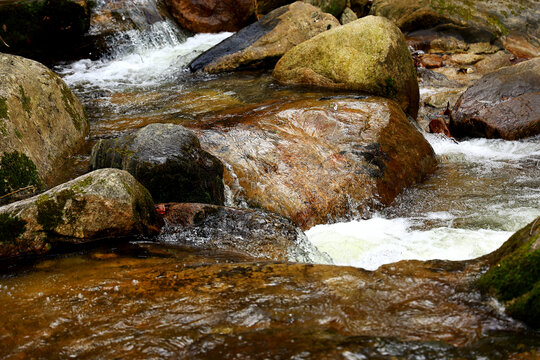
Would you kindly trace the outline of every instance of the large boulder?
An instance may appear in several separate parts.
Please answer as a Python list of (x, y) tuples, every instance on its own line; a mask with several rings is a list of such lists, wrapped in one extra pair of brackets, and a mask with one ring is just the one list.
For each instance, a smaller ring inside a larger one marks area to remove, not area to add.
[(4, 206), (0, 208), (0, 258), (42, 253), (49, 251), (52, 243), (57, 241), (78, 243), (101, 238), (153, 233), (157, 231), (160, 219), (155, 211), (152, 199), (148, 191), (127, 172), (115, 169), (103, 169), (88, 174), (58, 186), (40, 195)]
[(311, 5), (298, 1), (292, 4), (281, 7), (269, 13), (253, 24), (243, 29), (234, 35), (194, 59), (189, 66), (192, 71), (202, 70), (213, 73), (244, 68), (265, 67), (271, 67), (290, 49), (314, 36), (331, 28), (340, 26), (339, 21), (332, 16)]
[(433, 150), (424, 138), (409, 121), (398, 105), (393, 101), (381, 98), (344, 97), (311, 99), (243, 108), (234, 113), (229, 112), (203, 119), (204, 128), (194, 129), (199, 136), (202, 146), (228, 164), (224, 178), (236, 201), (253, 207), (266, 209), (291, 219), (304, 229), (323, 223), (366, 211), (376, 203), (389, 204), (404, 187), (417, 183), (434, 170), (436, 162)]
[(166, 0), (171, 13), (181, 26), (186, 29), (196, 33), (215, 33), (225, 31), (237, 31), (252, 22), (256, 20), (255, 7), (255, 2), (252, 0)]
[(540, 35), (540, 7), (536, 0), (523, 0), (518, 3), (501, 0), (457, 0), (452, 2), (435, 0), (374, 0), (369, 14), (388, 17), (405, 32), (411, 32), (417, 30), (423, 30), (443, 25), (454, 25), (442, 31), (447, 32), (454, 37), (463, 40), (467, 43), (492, 42), (495, 38), (512, 34), (516, 36), (524, 36), (526, 40), (538, 48)]
[(23, 56), (48, 64), (48, 65), (60, 60), (66, 60), (77, 58), (80, 54), (80, 45), (83, 35), (88, 31), (90, 24), (90, 10), (87, 1), (58, 0), (17, 1), (8, 0), (0, 2), (0, 51)]
[(347, 0), (304, 0), (304, 2), (311, 4), (320, 8), (324, 13), (329, 13), (338, 18), (339, 18), (345, 8), (347, 4)]
[(91, 157), (90, 169), (95, 169), (111, 167), (125, 170), (130, 173), (148, 189), (156, 202), (197, 202), (221, 205), (224, 203), (223, 164), (212, 155), (201, 149), (199, 141), (192, 131), (181, 126), (172, 124), (152, 124), (122, 138), (101, 140), (94, 146)]
[(540, 133), (540, 57), (513, 66), (500, 69), (483, 77), (465, 91), (456, 104), (452, 112), (451, 129), (452, 133), (459, 137), (469, 136), (474, 137), (501, 138), (511, 140), (532, 136)]
[(164, 204), (165, 210), (164, 218), (167, 224), (159, 237), (160, 241), (170, 242), (201, 250), (223, 251), (229, 253), (237, 253), (249, 259), (281, 261), (312, 262), (322, 263), (330, 261), (311, 244), (304, 233), (290, 220), (261, 209), (244, 209), (203, 204), (184, 203), (182, 204)]
[(276, 65), (273, 75), (278, 81), (287, 84), (311, 85), (330, 88), (355, 90), (386, 97), (396, 100), (404, 111), (416, 119), (419, 103), (419, 91), (415, 67), (403, 35), (399, 29), (388, 20), (380, 17), (369, 16), (320, 34), (288, 51)]
[(506, 311), (510, 315), (522, 320), (536, 328), (540, 328), (540, 216), (532, 222), (517, 232), (496, 251), (486, 256), (490, 269), (477, 281), (480, 289), (495, 296), (507, 305)]
[[(42, 182), (49, 185), (54, 183), (58, 168), (84, 143), (84, 139), (89, 130), (89, 124), (83, 106), (63, 81), (53, 72), (37, 62), (20, 57), (0, 53), (0, 175), (0, 196), (4, 195), (27, 185), (37, 185)], [(32, 179), (24, 180), (18, 174), (27, 173)]]

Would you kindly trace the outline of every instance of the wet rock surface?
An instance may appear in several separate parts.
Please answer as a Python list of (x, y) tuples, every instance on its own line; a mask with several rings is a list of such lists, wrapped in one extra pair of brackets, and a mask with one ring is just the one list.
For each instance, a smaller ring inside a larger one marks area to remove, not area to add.
[(323, 12), (331, 14), (337, 18), (339, 18), (345, 8), (347, 4), (347, 0), (304, 0), (304, 2), (311, 4), (320, 8)]
[(167, 3), (173, 16), (183, 28), (196, 33), (204, 32), (209, 33), (215, 33), (225, 31), (237, 31), (252, 22), (256, 20), (254, 1), (250, 0), (167, 0)]
[(111, 167), (126, 170), (131, 174), (147, 188), (156, 202), (197, 202), (213, 204), (224, 204), (223, 170), (222, 162), (202, 149), (196, 135), (190, 130), (178, 125), (168, 124), (150, 124), (132, 134), (119, 139), (101, 140), (94, 146), (90, 165), (92, 169)]
[[(85, 137), (89, 130), (88, 119), (81, 103), (60, 77), (40, 63), (17, 56), (0, 53), (0, 164), (0, 175), (0, 196), (29, 185), (39, 187), (38, 184), (51, 185), (55, 183), (58, 170), (70, 155), (74, 154), (83, 145)], [(23, 177), (31, 174), (31, 179), (23, 182)]]
[(499, 138), (513, 140), (536, 135), (540, 133), (540, 59), (533, 59), (514, 66), (503, 68), (485, 76), (469, 88), (460, 98), (453, 109), (450, 130), (457, 136)]
[(164, 218), (167, 224), (159, 237), (159, 241), (163, 241), (191, 248), (200, 249), (216, 250), (240, 254), (248, 259), (326, 263), (331, 262), (313, 246), (302, 231), (290, 220), (260, 209), (243, 209), (202, 204), (187, 204), (164, 204), (165, 210)]
[(158, 231), (160, 224), (160, 219), (154, 209), (154, 205), (149, 192), (127, 172), (114, 169), (102, 169), (85, 175), (31, 198), (0, 207), (0, 258), (46, 253), (54, 242), (64, 242), (79, 243), (101, 238), (154, 233)]
[(196, 253), (150, 244), (117, 246), (116, 250), (96, 250), (88, 254), (37, 262), (31, 271), (23, 271), (14, 276), (0, 278), (0, 299), (5, 306), (0, 308), (2, 319), (0, 356), (31, 356), (48, 357), (52, 354), (83, 357), (178, 358), (212, 358), (216, 357), (257, 359), (269, 356), (280, 359), (295, 357), (319, 359), (364, 356), (379, 358), (421, 356), (446, 359), (478, 357), (503, 358), (518, 356), (533, 358), (538, 352), (538, 336), (502, 314), (470, 286), (479, 265), (474, 263), (426, 262), (411, 261), (385, 266), (374, 272), (348, 267), (277, 263), (243, 263), (226, 256), (231, 263), (223, 263), (224, 257), (216, 253)]
[(213, 73), (235, 70), (245, 68), (259, 68), (272, 67), (285, 52), (297, 45), (324, 31), (340, 25), (337, 19), (315, 7), (300, 1), (284, 6), (272, 11), (253, 24), (241, 30), (237, 33), (204, 53), (191, 62), (189, 66), (192, 71), (202, 70)]
[(408, 120), (397, 104), (390, 100), (372, 97), (366, 98), (345, 95), (327, 98), (301, 100), (288, 103), (278, 103), (241, 108), (235, 112), (227, 111), (221, 116), (209, 116), (192, 125), (200, 140), (203, 148), (222, 160), (226, 166), (224, 181), (231, 188), (235, 202), (246, 203), (252, 207), (263, 208), (290, 218), (304, 229), (315, 225), (366, 211), (378, 202), (389, 204), (402, 189), (420, 181), (434, 170), (436, 163), (433, 151), (427, 142)]
[(415, 68), (404, 38), (400, 30), (388, 20), (380, 17), (369, 16), (320, 34), (288, 51), (276, 65), (273, 75), (279, 82), (286, 84), (294, 84), (360, 91), (396, 100), (406, 113), (416, 118), (418, 110), (419, 92)]

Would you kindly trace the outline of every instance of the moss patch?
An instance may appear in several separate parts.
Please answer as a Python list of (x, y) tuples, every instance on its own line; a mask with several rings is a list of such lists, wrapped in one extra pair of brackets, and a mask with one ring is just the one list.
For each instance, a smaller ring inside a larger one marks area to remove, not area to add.
[(510, 316), (520, 319), (522, 319), (526, 322), (537, 328), (540, 327), (540, 281), (537, 282), (532, 290), (526, 294), (515, 300), (507, 307), (507, 311)]
[[(76, 193), (71, 189), (65, 189), (55, 195), (55, 198), (52, 198), (48, 195), (43, 195), (36, 201), (37, 211), (38, 209), (37, 219), (38, 223), (47, 231), (53, 231), (56, 227), (65, 223), (64, 218), (64, 208), (68, 200), (72, 199)], [(73, 219), (68, 219), (68, 222), (73, 222)]]
[(62, 83), (61, 86), (62, 99), (66, 110), (70, 116), (76, 129), (79, 131), (81, 130), (81, 126), (83, 122), (87, 121), (86, 114), (83, 110), (83, 116), (76, 110), (76, 99), (70, 89), (66, 85)]
[(8, 119), (8, 107), (7, 102), (4, 98), (0, 98), (0, 119)]
[(20, 98), (22, 105), (23, 109), (27, 112), (28, 116), (31, 116), (31, 102), (30, 98), (26, 96), (24, 89), (22, 85), (19, 85), (19, 88), (21, 99)]
[(27, 222), (24, 220), (12, 215), (8, 213), (2, 213), (0, 216), (0, 243), (4, 243), (11, 244), (15, 243), (18, 238), (25, 232)]
[(25, 154), (16, 151), (11, 153), (3, 153), (0, 159), (0, 196), (5, 195), (18, 189), (28, 186), (32, 186), (41, 187), (41, 181), (35, 165)]

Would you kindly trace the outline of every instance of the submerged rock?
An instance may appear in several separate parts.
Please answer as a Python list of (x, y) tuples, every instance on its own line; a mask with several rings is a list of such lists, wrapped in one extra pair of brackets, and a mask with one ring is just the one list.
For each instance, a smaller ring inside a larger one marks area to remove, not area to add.
[(225, 182), (230, 187), (237, 202), (246, 202), (250, 207), (263, 208), (292, 219), (303, 229), (366, 211), (376, 203), (389, 204), (402, 189), (420, 181), (434, 170), (436, 163), (435, 156), (429, 144), (410, 122), (395, 102), (381, 98), (362, 98), (345, 96), (333, 98), (309, 99), (286, 103), (258, 105), (253, 108), (241, 108), (236, 112), (225, 112), (221, 115), (205, 118), (198, 124), (193, 124), (203, 147), (226, 163)]
[(92, 170), (107, 167), (120, 168), (129, 172), (148, 189), (156, 202), (197, 202), (221, 205), (224, 204), (223, 163), (212, 155), (201, 149), (199, 141), (194, 133), (190, 130), (178, 125), (168, 124), (150, 124), (132, 134), (119, 139), (111, 139), (101, 140), (93, 147), (90, 166)]
[(85, 137), (89, 130), (89, 124), (83, 107), (80, 102), (63, 81), (53, 72), (41, 64), (34, 61), (17, 56), (0, 53), (0, 197), (28, 185), (39, 187), (41, 183), (48, 185), (53, 184), (59, 168), (84, 142)]
[(202, 204), (184, 203), (182, 204), (165, 204), (166, 210), (164, 217), (167, 224), (159, 238), (161, 241), (172, 242), (185, 246), (198, 249), (216, 250), (241, 254), (249, 259), (261, 259), (277, 261), (314, 262), (331, 262), (310, 243), (304, 233), (290, 220), (260, 209), (243, 209)]
[(506, 304), (506, 310), (509, 315), (524, 321), (533, 327), (540, 328), (540, 216), (532, 222), (517, 232), (496, 251), (485, 256), (491, 268), (479, 279), (477, 284), (482, 291), (490, 293)]
[(286, 51), (320, 33), (340, 25), (337, 19), (315, 7), (305, 3), (298, 1), (292, 4), (281, 7), (269, 13), (253, 24), (241, 30), (236, 34), (205, 52), (192, 61), (189, 66), (192, 71), (202, 70), (213, 73), (246, 68), (272, 67)]
[(89, 1), (57, 0), (19, 1), (9, 0), (0, 2), (0, 52), (12, 53), (46, 63), (48, 65), (61, 60), (70, 60), (78, 57), (82, 38), (89, 28), (90, 24), (90, 16)]
[(369, 16), (325, 32), (295, 47), (286, 53), (276, 65), (273, 75), (278, 81), (287, 84), (297, 84), (342, 89), (356, 90), (393, 99), (397, 101), (405, 112), (415, 118), (418, 112), (419, 90), (414, 64), (402, 33), (396, 26), (386, 19), (379, 17)]
[(255, 4), (253, 0), (166, 0), (172, 15), (184, 29), (197, 33), (215, 33), (225, 31), (238, 31), (251, 22), (256, 21), (255, 12)]
[(469, 136), (474, 137), (499, 138), (514, 140), (540, 134), (540, 58), (524, 62), (514, 66), (504, 68), (484, 76), (464, 92), (453, 109), (450, 129), (453, 134), (459, 137)]
[(100, 238), (152, 233), (158, 231), (159, 218), (154, 209), (154, 205), (149, 192), (127, 172), (115, 169), (103, 169), (88, 174), (54, 188), (40, 195), (4, 206), (0, 208), (0, 258), (19, 256), (48, 252), (51, 244), (56, 241), (78, 243)]

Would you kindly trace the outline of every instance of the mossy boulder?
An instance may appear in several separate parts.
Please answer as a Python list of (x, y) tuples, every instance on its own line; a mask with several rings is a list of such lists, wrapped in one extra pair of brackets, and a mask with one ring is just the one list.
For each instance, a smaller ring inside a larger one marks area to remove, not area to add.
[(399, 29), (390, 21), (381, 17), (369, 16), (320, 34), (288, 51), (276, 65), (273, 75), (280, 82), (287, 84), (309, 85), (330, 88), (356, 90), (397, 100), (403, 110), (414, 118), (417, 116), (419, 104), (419, 89), (415, 67), (403, 35)]
[(345, 8), (347, 4), (347, 0), (304, 0), (304, 2), (311, 4), (320, 8), (324, 13), (329, 13), (338, 18), (339, 18)]
[(89, 130), (89, 124), (83, 107), (80, 102), (59, 76), (40, 63), (17, 56), (0, 53), (0, 196), (31, 184), (39, 188), (38, 184), (50, 185), (54, 184), (58, 168), (84, 143), (84, 139)]
[(511, 316), (522, 320), (535, 328), (540, 328), (540, 216), (532, 222), (514, 234), (510, 239), (506, 241), (500, 249), (487, 256), (490, 268), (477, 282), (478, 287), (483, 291), (493, 295), (505, 303), (507, 313)]
[(0, 1), (0, 51), (31, 58), (49, 65), (57, 61), (73, 59), (80, 55), (80, 46), (83, 35), (88, 31), (90, 24), (90, 9), (86, 1), (61, 0), (39, 0), (35, 1)]
[(330, 14), (326, 14), (319, 9), (309, 4), (298, 1), (294, 3), (278, 8), (264, 16), (258, 21), (248, 26), (229, 38), (205, 52), (192, 61), (189, 66), (192, 71), (197, 71), (201, 70), (213, 73), (249, 68), (271, 68), (286, 51), (318, 34), (331, 28), (340, 26), (339, 21)]
[(148, 191), (127, 172), (115, 169), (102, 169), (80, 177), (34, 197), (0, 207), (0, 258), (19, 256), (47, 252), (55, 242), (69, 242), (76, 243), (89, 241), (102, 238), (154, 233), (160, 225), (160, 219), (154, 208), (154, 204)]
[(224, 201), (224, 192), (223, 177), (224, 167), (221, 161), (201, 148), (198, 138), (192, 131), (181, 126), (172, 124), (151, 124), (124, 138), (100, 140), (93, 149), (91, 159), (91, 168), (96, 169), (109, 167), (118, 168), (128, 171), (149, 190), (156, 202), (196, 202), (223, 205)]

